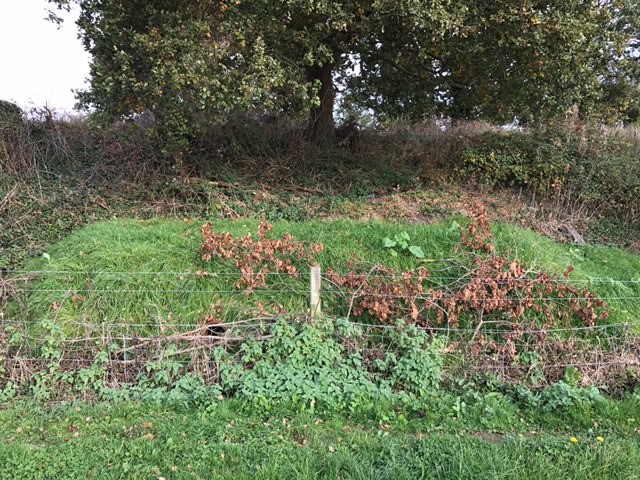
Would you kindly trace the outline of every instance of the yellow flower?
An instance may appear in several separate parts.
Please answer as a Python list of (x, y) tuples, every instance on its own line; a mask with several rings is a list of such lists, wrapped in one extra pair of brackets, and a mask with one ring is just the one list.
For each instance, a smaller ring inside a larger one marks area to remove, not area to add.
[(575, 437), (571, 437), (570, 440), (573, 443), (578, 443), (578, 439)]
[(604, 442), (604, 438), (600, 436), (598, 436), (597, 439), (599, 442)]

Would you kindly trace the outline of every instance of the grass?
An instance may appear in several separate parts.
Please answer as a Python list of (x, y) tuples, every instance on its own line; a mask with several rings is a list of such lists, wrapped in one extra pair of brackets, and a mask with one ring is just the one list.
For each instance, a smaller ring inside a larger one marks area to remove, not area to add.
[[(238, 158), (221, 153), (224, 165), (208, 157), (203, 161), (216, 181), (164, 177), (151, 151), (137, 141), (110, 134), (96, 146), (89, 134), (69, 143), (56, 133), (54, 149), (44, 148), (28, 175), (0, 175), (0, 270), (39, 270), (37, 278), (23, 286), (27, 292), (6, 309), (0, 302), (0, 318), (35, 325), (41, 320), (60, 321), (72, 338), (81, 333), (72, 323), (197, 323), (220, 306), (225, 320), (258, 313), (255, 305), (282, 303), (289, 311), (300, 312), (308, 306), (307, 277), (270, 283), (267, 290), (247, 296), (235, 291), (233, 269), (219, 263), (206, 264), (198, 258), (200, 219), (215, 218), (215, 226), (239, 236), (256, 230), (258, 217), (274, 222), (276, 235), (289, 231), (302, 240), (326, 244), (319, 259), (324, 269), (342, 267), (351, 256), (400, 270), (423, 265), (410, 255), (391, 256), (382, 246), (382, 239), (406, 231), (431, 261), (453, 257), (462, 213), (477, 201), (488, 206), (493, 219), (533, 226), (547, 213), (543, 207), (536, 210), (510, 191), (468, 192), (466, 183), (452, 184), (452, 161), (463, 147), (473, 147), (474, 133), (461, 141), (453, 130), (443, 138), (412, 125), (404, 131), (392, 130), (375, 141), (365, 138), (360, 152), (311, 152), (267, 158), (241, 153)], [(422, 399), (420, 411), (373, 402), (367, 411), (317, 412), (270, 403), (269, 407), (211, 398), (197, 407), (171, 404), (163, 386), (147, 392), (157, 403), (120, 402), (47, 406), (25, 399), (0, 404), (0, 478), (364, 478), (640, 478), (640, 404), (637, 393), (637, 371), (627, 370), (631, 387), (623, 385), (624, 401), (581, 402), (551, 386), (552, 402), (535, 407), (510, 392), (518, 386), (482, 387), (465, 384), (466, 393), (456, 390), (456, 378), (448, 378), (446, 388)], [(612, 322), (637, 322), (640, 318), (640, 257), (614, 248), (563, 245), (513, 225), (495, 224), (497, 251), (520, 257), (527, 266), (559, 273), (573, 264), (572, 280), (608, 299)], [(611, 241), (637, 250), (638, 225), (606, 217), (574, 225), (590, 240)], [(64, 393), (71, 375), (67, 372), (41, 372), (27, 381), (32, 393), (47, 387), (47, 377)], [(57, 337), (53, 329), (42, 336), (27, 329), (20, 345), (44, 339), (47, 362), (55, 363)], [(337, 315), (346, 313), (346, 301), (332, 295), (330, 285), (324, 284), (324, 311)], [(447, 271), (433, 274), (434, 285), (448, 283)], [(403, 224), (441, 218), (450, 218), (436, 225)], [(199, 279), (193, 272), (206, 268), (217, 275)], [(343, 219), (377, 218), (390, 221), (356, 222)], [(8, 335), (0, 330), (0, 347), (6, 347)], [(427, 268), (438, 269), (441, 263), (428, 261)], [(560, 219), (573, 212), (553, 211)], [(80, 145), (77, 155), (65, 147)], [(5, 352), (0, 348), (0, 373)], [(311, 218), (339, 220), (306, 222)], [(128, 398), (125, 388), (117, 398)]]
[[(533, 209), (528, 200), (508, 190), (484, 192), (468, 185), (448, 182), (433, 186), (423, 186), (409, 182), (405, 184), (386, 184), (377, 176), (379, 183), (360, 178), (344, 186), (314, 187), (306, 192), (296, 185), (275, 185), (271, 187), (245, 179), (231, 185), (217, 186), (202, 180), (188, 182), (164, 176), (155, 177), (146, 183), (125, 181), (96, 182), (94, 170), (68, 172), (44, 171), (29, 177), (0, 174), (0, 270), (18, 269), (25, 260), (41, 254), (52, 244), (86, 225), (115, 218), (153, 219), (157, 217), (181, 219), (186, 218), (234, 218), (303, 221), (311, 219), (373, 219), (411, 223), (430, 223), (470, 210), (470, 206), (479, 203), (485, 205), (493, 219), (553, 234), (561, 217), (566, 222), (567, 212), (558, 212), (543, 204)], [(593, 218), (588, 221), (577, 218), (575, 226), (590, 243), (610, 243), (638, 252), (640, 233), (636, 224), (624, 225), (615, 218)]]
[(607, 402), (586, 421), (575, 422), (584, 412), (549, 412), (543, 418), (521, 410), (506, 428), (487, 429), (480, 424), (481, 416), (425, 418), (350, 416), (320, 412), (294, 412), (284, 409), (268, 413), (236, 401), (213, 401), (208, 407), (197, 409), (134, 403), (64, 405), (50, 408), (19, 402), (0, 407), (0, 478), (24, 479), (69, 478), (149, 478), (310, 479), (315, 478), (378, 479), (472, 479), (612, 478), (627, 479), (640, 478), (640, 439), (635, 431), (640, 421), (624, 416), (630, 410), (637, 412), (638, 399), (623, 402)]
[[(234, 267), (215, 260), (208, 264), (199, 259), (201, 221), (156, 219), (151, 221), (117, 220), (92, 225), (78, 231), (47, 249), (46, 256), (29, 262), (23, 267), (27, 271), (39, 271), (37, 278), (26, 286), (26, 297), (8, 309), (8, 317), (28, 321), (54, 317), (61, 322), (74, 321), (98, 323), (177, 323), (196, 324), (222, 304), (222, 318), (232, 320), (251, 311), (261, 301), (266, 307), (279, 303), (292, 312), (305, 311), (308, 300), (307, 267), (301, 266), (301, 279), (271, 279), (267, 286), (248, 296), (233, 286), (239, 277)], [(324, 269), (344, 270), (346, 262), (352, 258), (376, 264), (383, 264), (400, 271), (423, 265), (435, 271), (432, 278), (434, 285), (451, 282), (448, 271), (437, 273), (440, 260), (455, 257), (454, 246), (460, 240), (457, 223), (466, 221), (459, 217), (455, 220), (427, 226), (392, 223), (339, 221), (294, 223), (276, 221), (273, 234), (279, 238), (287, 231), (303, 241), (324, 243), (326, 249), (316, 257)], [(569, 264), (576, 268), (571, 277), (580, 286), (585, 285), (608, 301), (612, 322), (636, 322), (640, 316), (640, 257), (613, 248), (599, 247), (578, 247), (558, 244), (537, 234), (507, 225), (494, 226), (496, 246), (499, 252), (519, 257), (527, 266), (560, 274)], [(392, 236), (407, 231), (413, 244), (420, 246), (427, 256), (426, 263), (403, 252), (395, 258), (383, 245), (383, 237)], [(257, 221), (217, 221), (213, 224), (218, 231), (228, 231), (237, 237), (257, 230)], [(331, 287), (327, 285), (326, 312), (337, 315), (346, 314), (347, 301), (331, 295)], [(199, 278), (195, 273), (198, 269), (212, 272), (211, 277)]]

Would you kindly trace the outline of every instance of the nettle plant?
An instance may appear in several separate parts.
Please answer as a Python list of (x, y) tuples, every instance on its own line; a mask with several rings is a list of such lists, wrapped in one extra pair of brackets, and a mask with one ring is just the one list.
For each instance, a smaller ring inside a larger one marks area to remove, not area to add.
[(381, 399), (392, 401), (414, 400), (439, 389), (444, 359), (442, 353), (445, 343), (439, 339), (434, 340), (424, 331), (400, 321), (390, 333), (385, 350), (372, 354), (368, 338), (362, 328), (345, 319), (332, 320), (326, 318), (294, 323), (281, 319), (268, 328), (268, 340), (262, 341), (248, 339), (241, 347), (239, 358), (220, 348), (215, 354), (220, 366), (220, 383), (225, 394), (250, 399), (266, 406), (275, 401), (291, 403), (313, 409), (317, 403), (332, 408), (354, 408), (368, 405), (372, 400)]

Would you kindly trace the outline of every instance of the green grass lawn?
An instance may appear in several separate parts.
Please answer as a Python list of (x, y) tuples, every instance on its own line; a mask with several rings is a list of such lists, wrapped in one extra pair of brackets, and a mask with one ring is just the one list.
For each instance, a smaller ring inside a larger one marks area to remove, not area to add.
[[(304, 311), (308, 304), (308, 267), (299, 264), (300, 279), (271, 278), (266, 286), (247, 296), (233, 286), (240, 276), (235, 268), (217, 260), (207, 264), (199, 258), (201, 221), (179, 221), (158, 219), (149, 221), (119, 220), (95, 224), (77, 231), (48, 249), (45, 257), (28, 262), (23, 269), (40, 271), (37, 278), (26, 286), (27, 293), (19, 307), (9, 311), (9, 316), (29, 321), (55, 317), (59, 322), (120, 323), (173, 323), (198, 324), (216, 305), (221, 306), (223, 319), (233, 320), (245, 315), (260, 302), (267, 306), (280, 303), (290, 312)], [(460, 238), (457, 222), (464, 223), (463, 218), (428, 226), (373, 222), (360, 223), (347, 221), (294, 223), (275, 222), (273, 234), (276, 238), (289, 231), (299, 240), (323, 243), (326, 249), (316, 257), (323, 269), (345, 270), (348, 259), (385, 265), (398, 271), (424, 266), (432, 271), (431, 286), (450, 284), (452, 274), (440, 260), (455, 257), (454, 247)], [(571, 277), (577, 286), (586, 286), (607, 301), (611, 313), (610, 322), (636, 322), (640, 316), (640, 257), (613, 248), (563, 245), (531, 232), (507, 225), (494, 226), (495, 242), (498, 252), (518, 257), (529, 267), (560, 274), (569, 264), (576, 268)], [(395, 257), (383, 245), (383, 239), (404, 232), (409, 235), (411, 244), (421, 247), (427, 260), (420, 260), (405, 252)], [(257, 232), (257, 221), (216, 221), (213, 226), (219, 231), (227, 231), (237, 237)], [(337, 316), (346, 314), (348, 301), (338, 296), (332, 296), (330, 285), (326, 285), (324, 304), (328, 314)], [(212, 275), (201, 279), (194, 273), (199, 270), (208, 270)], [(61, 307), (54, 311), (53, 304)]]
[(196, 409), (128, 402), (94, 406), (83, 404), (42, 408), (29, 403), (13, 403), (0, 407), (0, 478), (23, 479), (172, 479), (207, 478), (305, 479), (318, 478), (341, 479), (556, 479), (640, 479), (639, 403), (637, 398), (615, 403), (609, 401), (594, 410), (549, 412), (542, 416), (537, 412), (521, 411), (503, 428), (486, 428), (491, 415), (447, 416), (415, 418), (396, 417), (348, 416), (318, 412), (297, 413), (284, 409), (267, 413), (246, 404), (227, 400), (213, 402), (207, 407)]

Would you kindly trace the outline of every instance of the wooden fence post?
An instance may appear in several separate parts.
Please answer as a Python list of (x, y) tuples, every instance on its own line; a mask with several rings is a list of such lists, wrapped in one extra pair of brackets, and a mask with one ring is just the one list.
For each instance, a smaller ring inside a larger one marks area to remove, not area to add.
[(321, 286), (321, 270), (320, 266), (316, 265), (311, 267), (310, 280), (310, 316), (313, 318), (321, 314), (321, 300), (320, 296)]

